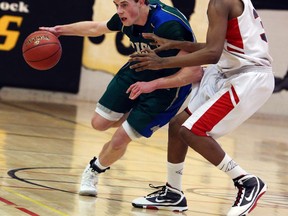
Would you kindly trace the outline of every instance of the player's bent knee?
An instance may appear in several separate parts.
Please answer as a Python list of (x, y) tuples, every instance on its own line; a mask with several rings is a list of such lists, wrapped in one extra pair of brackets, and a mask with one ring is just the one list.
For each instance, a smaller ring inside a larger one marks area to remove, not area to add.
[(170, 134), (173, 133), (173, 134), (178, 133), (179, 128), (180, 130), (181, 125), (178, 120), (174, 117), (174, 118), (171, 119), (169, 123), (169, 127), (168, 129)]
[(189, 134), (187, 133), (191, 133), (186, 127), (182, 126), (181, 128), (180, 126), (179, 133), (179, 134), (182, 140), (186, 143), (187, 143), (187, 139), (189, 138)]
[(112, 123), (109, 121), (105, 119), (102, 119), (97, 117), (93, 117), (91, 121), (91, 124), (94, 129), (100, 131), (104, 131), (110, 128), (110, 127)]
[(178, 133), (180, 128), (181, 128), (181, 126), (185, 121), (186, 119), (187, 121), (188, 115), (188, 114), (183, 112), (182, 113), (175, 116), (170, 120), (169, 125), (169, 133)]
[(179, 130), (179, 134), (182, 140), (182, 141), (188, 145), (193, 148), (194, 144), (197, 144), (197, 138), (198, 136), (191, 131), (186, 128), (187, 127), (182, 126)]

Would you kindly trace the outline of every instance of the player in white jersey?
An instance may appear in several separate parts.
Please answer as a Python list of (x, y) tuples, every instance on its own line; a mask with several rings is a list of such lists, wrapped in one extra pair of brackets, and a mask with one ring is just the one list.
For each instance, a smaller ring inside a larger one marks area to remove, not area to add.
[[(191, 99), (186, 110), (176, 116), (169, 122), (168, 157), (168, 173), (167, 184), (158, 191), (147, 196), (135, 199), (132, 203), (134, 207), (165, 209), (184, 211), (187, 207), (182, 190), (182, 173), (187, 150), (189, 146), (230, 177), (238, 189), (236, 200), (228, 213), (229, 216), (246, 215), (252, 211), (256, 205), (257, 201), (265, 192), (267, 186), (260, 178), (245, 171), (221, 148), (215, 139), (230, 132), (246, 120), (262, 106), (271, 95), (274, 87), (274, 78), (271, 66), (271, 58), (268, 52), (268, 45), (262, 22), (250, 0), (210, 0), (207, 13), (209, 22), (206, 43), (196, 43), (180, 41), (173, 41), (157, 37), (152, 34), (142, 35), (155, 41), (160, 46), (152, 51), (147, 49), (143, 53), (131, 55), (131, 61), (137, 61), (131, 68), (141, 71), (147, 69), (154, 69), (203, 65), (209, 65), (205, 70), (204, 75), (195, 94)], [(135, 99), (140, 94), (149, 92), (159, 88), (165, 88), (184, 85), (188, 82), (190, 74), (179, 73), (172, 76), (148, 82), (137, 82), (129, 88), (130, 98)], [(181, 49), (190, 53), (180, 57), (160, 58), (156, 53), (168, 49)]]

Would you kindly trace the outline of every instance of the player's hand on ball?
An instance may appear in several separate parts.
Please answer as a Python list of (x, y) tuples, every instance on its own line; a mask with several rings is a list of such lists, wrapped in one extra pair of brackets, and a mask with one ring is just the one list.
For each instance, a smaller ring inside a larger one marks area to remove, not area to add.
[(60, 34), (57, 30), (57, 26), (53, 26), (55, 27), (39, 27), (39, 30), (46, 31), (53, 33), (57, 38), (58, 36), (59, 38)]

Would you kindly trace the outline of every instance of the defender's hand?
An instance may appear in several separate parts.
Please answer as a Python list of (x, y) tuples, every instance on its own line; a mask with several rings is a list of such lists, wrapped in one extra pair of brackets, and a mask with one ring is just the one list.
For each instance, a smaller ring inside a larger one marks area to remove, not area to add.
[(150, 70), (157, 70), (163, 68), (163, 66), (164, 58), (159, 57), (153, 50), (148, 49), (144, 49), (143, 52), (144, 53), (138, 53), (130, 55), (129, 63), (130, 62), (138, 62), (133, 65), (130, 66), (131, 69), (135, 69), (136, 73), (137, 72), (149, 69)]
[(173, 47), (173, 40), (166, 39), (158, 36), (152, 33), (142, 33), (142, 36), (147, 39), (153, 40), (154, 42), (149, 43), (152, 45), (154, 45), (158, 47), (154, 49), (154, 52), (158, 53), (158, 52), (171, 49), (175, 49)]

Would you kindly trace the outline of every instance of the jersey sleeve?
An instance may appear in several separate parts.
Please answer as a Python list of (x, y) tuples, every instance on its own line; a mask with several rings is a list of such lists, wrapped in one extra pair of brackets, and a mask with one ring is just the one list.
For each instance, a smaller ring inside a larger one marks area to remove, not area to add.
[(119, 14), (114, 14), (112, 18), (108, 21), (107, 26), (109, 30), (114, 31), (121, 31), (123, 25), (118, 15)]
[(160, 37), (161, 37), (174, 40), (181, 40), (181, 41), (185, 40), (194, 42), (194, 35), (189, 31), (181, 24), (176, 21), (168, 21), (170, 22), (163, 23), (154, 33)]

